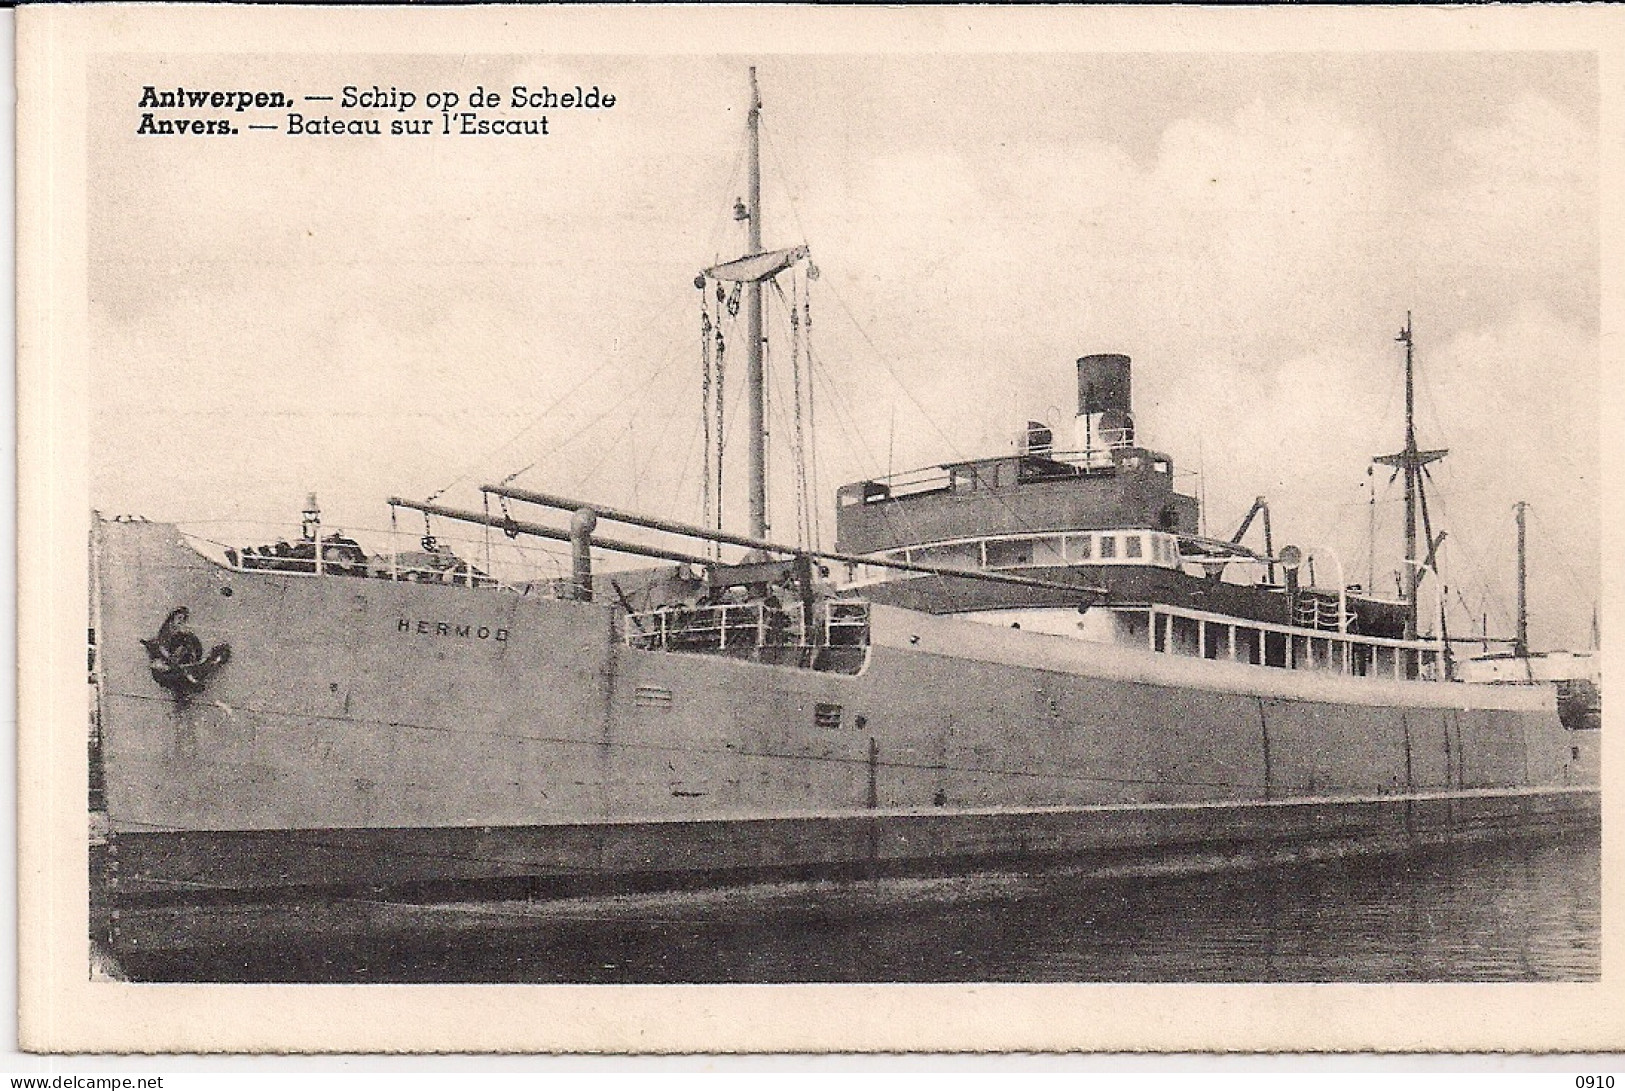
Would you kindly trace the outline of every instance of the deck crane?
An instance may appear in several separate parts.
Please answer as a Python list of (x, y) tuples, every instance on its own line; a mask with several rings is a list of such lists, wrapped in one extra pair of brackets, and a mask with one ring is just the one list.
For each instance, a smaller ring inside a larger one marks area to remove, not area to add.
[(1261, 514), (1265, 548), (1264, 552), (1268, 560), (1268, 583), (1275, 583), (1275, 555), (1273, 544), (1269, 508), (1266, 497), (1258, 495), (1231, 539), (1231, 544), (1239, 544), (1250, 528), (1254, 519)]

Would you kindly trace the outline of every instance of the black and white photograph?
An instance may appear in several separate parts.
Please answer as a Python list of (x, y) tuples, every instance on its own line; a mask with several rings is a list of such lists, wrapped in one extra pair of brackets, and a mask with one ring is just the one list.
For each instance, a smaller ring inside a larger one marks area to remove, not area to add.
[(294, 14), (263, 39), (232, 39), (245, 12), (210, 12), (175, 45), (89, 10), (40, 16), (20, 87), (71, 56), (75, 124), (31, 136), (64, 160), (22, 165), (25, 270), (23, 399), (60, 485), (46, 501), (67, 588), (52, 678), (69, 675), (67, 631), (88, 634), (81, 673), (49, 707), (58, 787), (48, 853), (79, 881), (85, 953), (74, 987), (139, 1002), (147, 985), (366, 986), (1311, 986), (1353, 1005), (1368, 985), (1597, 985), (1604, 980), (1602, 688), (1605, 417), (1619, 373), (1604, 331), (1607, 59), (1572, 33), (1548, 50), (1452, 40), (1446, 16), (1391, 17), (1391, 45), (1353, 48), (1305, 12), (1270, 12), (1253, 47), (1225, 11), (1203, 13), (1216, 33), (1153, 49), (1140, 29), (1166, 13), (978, 12), (986, 42), (916, 12), (786, 12), (786, 26), (710, 10), (667, 47), (659, 14), (616, 13), (623, 39), (578, 14), (529, 12), (447, 44), (358, 10)]

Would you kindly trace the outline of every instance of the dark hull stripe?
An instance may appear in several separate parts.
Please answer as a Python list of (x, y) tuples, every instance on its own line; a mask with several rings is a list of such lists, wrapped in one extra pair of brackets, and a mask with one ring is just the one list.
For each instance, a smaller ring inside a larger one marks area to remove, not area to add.
[[(115, 948), (185, 945), (211, 914), (235, 920), (260, 910), (298, 928), (335, 917), (364, 919), (368, 913), (335, 904), (348, 898), (370, 903), (540, 899), (672, 890), (705, 890), (742, 884), (1068, 869), (1105, 874), (1124, 869), (1161, 874), (1364, 853), (1400, 851), (1438, 843), (1548, 834), (1598, 826), (1600, 809), (1596, 791), (1522, 792), (1328, 802), (962, 814), (866, 815), (729, 822), (674, 822), (522, 827), (119, 834), (94, 885), (111, 914)], [(273, 907), (328, 902), (319, 912), (277, 912)]]

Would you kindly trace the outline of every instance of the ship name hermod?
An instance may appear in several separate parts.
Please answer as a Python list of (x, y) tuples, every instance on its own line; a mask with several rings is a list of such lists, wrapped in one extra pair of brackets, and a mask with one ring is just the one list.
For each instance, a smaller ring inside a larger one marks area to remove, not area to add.
[(402, 618), (397, 621), (397, 632), (406, 634), (483, 640), (508, 641), (509, 629), (488, 626)]

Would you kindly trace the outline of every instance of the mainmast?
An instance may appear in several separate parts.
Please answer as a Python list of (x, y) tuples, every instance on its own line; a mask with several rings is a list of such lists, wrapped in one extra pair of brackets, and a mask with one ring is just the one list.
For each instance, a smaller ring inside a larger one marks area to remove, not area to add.
[[(745, 285), (745, 304), (747, 335), (747, 385), (749, 409), (748, 505), (751, 537), (766, 539), (769, 531), (766, 491), (766, 393), (763, 356), (763, 297), (761, 279), (755, 279)], [(749, 68), (750, 100), (747, 124), (747, 206), (748, 253), (753, 256), (762, 253), (760, 163), (760, 104), (755, 67)]]
[[(1395, 475), (1404, 472), (1405, 526), (1405, 598), (1407, 606), (1404, 637), (1409, 640), (1416, 639), (1420, 630), (1418, 591), (1423, 569), (1433, 567), (1435, 552), (1444, 535), (1433, 537), (1423, 489), (1424, 466), (1448, 455), (1448, 449), (1418, 450), (1415, 431), (1414, 354), (1411, 313), (1407, 310), (1406, 323), (1395, 340), (1405, 345), (1405, 448), (1400, 453), (1375, 457), (1376, 463), (1395, 467)], [(1418, 511), (1427, 536), (1426, 558), (1420, 556), (1418, 538)]]

